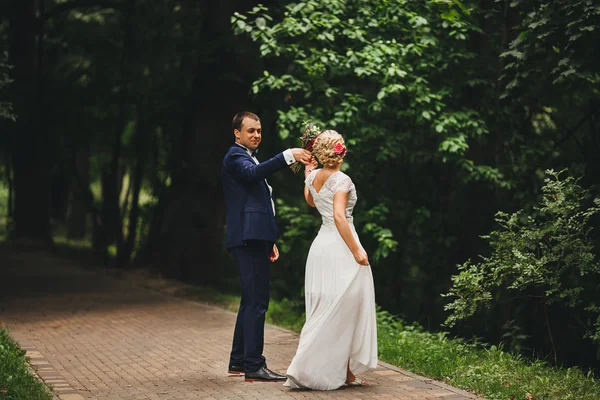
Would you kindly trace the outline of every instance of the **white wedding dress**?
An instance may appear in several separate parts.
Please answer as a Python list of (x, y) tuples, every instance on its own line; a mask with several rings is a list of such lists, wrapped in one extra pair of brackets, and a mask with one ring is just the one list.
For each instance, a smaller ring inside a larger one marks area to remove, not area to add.
[(350, 178), (340, 171), (332, 173), (318, 193), (312, 184), (319, 170), (315, 170), (304, 180), (312, 195), (317, 209), (322, 217), (322, 225), (310, 248), (306, 264), (305, 281), (306, 321), (301, 333), (297, 352), (286, 373), (288, 378), (284, 385), (293, 388), (300, 388), (320, 390), (334, 390), (344, 385), (346, 380), (348, 360), (352, 373), (359, 374), (377, 367), (377, 341), (376, 310), (373, 278), (370, 266), (362, 266), (358, 264), (337, 229), (333, 218), (333, 198), (335, 193), (342, 191), (349, 193), (346, 209), (346, 217), (357, 241), (359, 240), (353, 225), (352, 211), (357, 201), (356, 190)]

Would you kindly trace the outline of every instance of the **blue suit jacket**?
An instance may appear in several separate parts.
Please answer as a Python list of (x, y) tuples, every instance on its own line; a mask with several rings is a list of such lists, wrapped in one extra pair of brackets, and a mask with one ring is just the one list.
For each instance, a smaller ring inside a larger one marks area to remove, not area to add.
[(226, 244), (227, 248), (242, 246), (246, 240), (260, 240), (275, 242), (278, 235), (269, 192), (265, 179), (277, 171), (287, 166), (283, 153), (278, 154), (272, 158), (257, 165), (244, 148), (234, 144), (224, 157), (222, 167), (222, 183), (226, 205)]

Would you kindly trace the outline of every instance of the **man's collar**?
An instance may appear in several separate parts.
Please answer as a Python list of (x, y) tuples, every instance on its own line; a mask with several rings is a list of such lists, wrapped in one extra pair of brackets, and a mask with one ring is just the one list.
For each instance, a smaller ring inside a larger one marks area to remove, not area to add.
[(252, 157), (256, 156), (257, 152), (258, 154), (258, 150), (257, 148), (254, 152), (249, 149), (245, 146), (237, 142), (234, 142), (234, 143), (242, 148)]

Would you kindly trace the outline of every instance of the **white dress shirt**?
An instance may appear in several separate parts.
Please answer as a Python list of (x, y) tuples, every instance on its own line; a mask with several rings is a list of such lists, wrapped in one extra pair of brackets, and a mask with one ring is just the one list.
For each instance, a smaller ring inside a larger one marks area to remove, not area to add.
[[(283, 153), (284, 158), (288, 165), (294, 164), (295, 160), (293, 155), (291, 149), (286, 149)], [(269, 190), (270, 198), (272, 206), (273, 213), (274, 217), (276, 215), (275, 206), (272, 195), (273, 191), (271, 186), (270, 186), (265, 178), (265, 182)], [(258, 166), (259, 162), (256, 157), (252, 155), (252, 151), (246, 147), (236, 142), (237, 145), (245, 149), (246, 151), (251, 157)]]

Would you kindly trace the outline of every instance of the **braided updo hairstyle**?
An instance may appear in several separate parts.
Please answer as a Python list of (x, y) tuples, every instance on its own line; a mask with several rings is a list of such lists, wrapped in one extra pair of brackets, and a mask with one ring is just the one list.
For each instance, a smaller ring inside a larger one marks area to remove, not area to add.
[(344, 144), (344, 139), (339, 133), (333, 130), (325, 130), (315, 140), (313, 147), (313, 154), (324, 167), (334, 168), (343, 163), (343, 158), (345, 154), (335, 154), (334, 147), (336, 143)]

